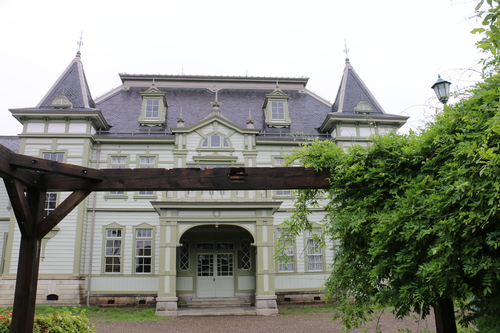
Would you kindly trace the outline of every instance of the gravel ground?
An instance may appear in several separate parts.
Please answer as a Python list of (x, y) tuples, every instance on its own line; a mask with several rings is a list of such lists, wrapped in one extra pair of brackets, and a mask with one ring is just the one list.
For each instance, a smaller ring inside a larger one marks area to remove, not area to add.
[[(183, 332), (200, 333), (219, 332), (254, 333), (258, 332), (287, 333), (302, 333), (341, 332), (341, 325), (339, 321), (331, 322), (332, 313), (310, 313), (306, 314), (267, 316), (221, 316), (187, 317), (170, 318), (157, 322), (135, 323), (118, 322), (112, 323), (96, 323), (96, 329), (98, 333), (130, 333)], [(407, 328), (414, 332), (418, 332), (421, 329), (425, 328), (431, 331), (435, 331), (434, 318), (432, 314), (425, 320), (418, 321), (409, 317), (404, 320), (396, 320), (389, 310), (379, 317), (380, 332), (396, 332), (400, 329)], [(376, 320), (353, 332), (376, 332)]]

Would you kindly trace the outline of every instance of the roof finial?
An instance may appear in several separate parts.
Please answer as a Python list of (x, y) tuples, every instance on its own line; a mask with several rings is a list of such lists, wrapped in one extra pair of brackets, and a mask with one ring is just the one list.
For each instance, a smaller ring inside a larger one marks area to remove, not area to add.
[(211, 102), (212, 108), (212, 114), (220, 114), (220, 108), (221, 104), (218, 100), (218, 91), (221, 89), (216, 87), (214, 84), (214, 88), (210, 90), (215, 93), (215, 98), (214, 102)]
[(180, 108), (180, 113), (178, 118), (177, 119), (177, 127), (184, 127), (184, 125), (185, 119), (183, 118), (182, 111), (182, 105)]
[(346, 55), (346, 62), (349, 62), (349, 56), (348, 58), (349, 48), (348, 50), (346, 39), (344, 39), (345, 46), (344, 51), (344, 52)]
[(83, 32), (82, 30), (79, 41), (77, 41), (78, 49), (77, 56), (79, 57), (81, 53), (80, 54), (81, 45), (82, 47), (84, 43), (83, 42)]
[(247, 127), (248, 128), (254, 128), (254, 120), (252, 118), (251, 113), (251, 109), (249, 106), (249, 113), (247, 121), (246, 119)]

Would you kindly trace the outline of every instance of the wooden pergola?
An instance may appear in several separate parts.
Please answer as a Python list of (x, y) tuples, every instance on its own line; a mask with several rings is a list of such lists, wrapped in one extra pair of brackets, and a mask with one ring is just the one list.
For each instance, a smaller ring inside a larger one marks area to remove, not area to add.
[[(21, 237), (11, 332), (28, 333), (33, 329), (40, 256), (41, 240), (51, 230), (93, 191), (143, 191), (147, 190), (164, 191), (201, 190), (261, 190), (284, 189), (325, 189), (330, 187), (328, 179), (330, 175), (327, 171), (316, 172), (313, 168), (293, 167), (259, 168), (222, 168), (204, 169), (190, 168), (168, 169), (155, 168), (133, 169), (94, 169), (18, 154), (0, 145), (0, 176), (4, 181), (20, 231)], [(435, 308), (438, 333), (451, 332), (449, 324), (455, 326), (454, 315), (439, 305)], [(72, 193), (45, 218), (44, 213), (46, 195), (48, 191), (53, 192), (68, 191)]]

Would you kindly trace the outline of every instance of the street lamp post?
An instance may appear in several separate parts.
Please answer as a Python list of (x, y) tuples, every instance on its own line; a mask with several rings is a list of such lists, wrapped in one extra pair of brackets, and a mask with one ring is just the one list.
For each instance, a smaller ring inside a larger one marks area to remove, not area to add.
[[(440, 299), (434, 307), (434, 313), (437, 333), (457, 333), (454, 304), (451, 298), (444, 298)], [(442, 79), (438, 74), (438, 79), (431, 88), (434, 89), (435, 93), (437, 97), (441, 103), (446, 104), (449, 98), (450, 88), (451, 83)]]
[(442, 79), (440, 75), (438, 75), (438, 79), (433, 85), (431, 88), (434, 90), (436, 95), (440, 102), (444, 104), (446, 104), (449, 98), (450, 91), (450, 87), (451, 83), (450, 82), (443, 79)]

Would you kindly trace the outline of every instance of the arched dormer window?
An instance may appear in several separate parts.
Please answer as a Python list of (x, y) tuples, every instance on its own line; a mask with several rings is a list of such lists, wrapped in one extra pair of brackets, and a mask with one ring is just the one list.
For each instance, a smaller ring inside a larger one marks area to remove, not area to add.
[(201, 145), (202, 148), (230, 148), (228, 140), (224, 137), (220, 135), (210, 135), (210, 136), (204, 139)]
[(53, 101), (51, 105), (52, 108), (61, 109), (67, 109), (72, 108), (72, 104), (69, 100), (65, 95), (61, 95), (56, 98)]
[(374, 111), (371, 105), (368, 103), (364, 101), (360, 101), (356, 106), (354, 110), (357, 113), (371, 113)]

